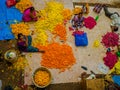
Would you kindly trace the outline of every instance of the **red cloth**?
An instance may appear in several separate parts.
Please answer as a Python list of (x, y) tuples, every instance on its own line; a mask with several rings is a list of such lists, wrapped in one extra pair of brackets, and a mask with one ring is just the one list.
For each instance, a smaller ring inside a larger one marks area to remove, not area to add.
[(96, 22), (94, 18), (90, 16), (84, 19), (85, 27), (90, 29), (94, 28), (94, 27), (96, 24)]
[(9, 7), (9, 8), (16, 5), (16, 0), (7, 0), (6, 3), (7, 7)]

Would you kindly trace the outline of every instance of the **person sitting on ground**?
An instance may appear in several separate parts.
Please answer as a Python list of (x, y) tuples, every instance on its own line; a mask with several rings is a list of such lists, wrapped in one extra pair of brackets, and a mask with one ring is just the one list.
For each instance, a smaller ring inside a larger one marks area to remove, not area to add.
[(6, 3), (7, 7), (9, 8), (16, 5), (19, 1), (20, 3), (20, 0), (7, 0)]
[(44, 51), (43, 50), (39, 50), (38, 48), (31, 46), (32, 41), (32, 37), (30, 36), (26, 36), (21, 33), (19, 33), (18, 36), (18, 42), (17, 40), (18, 49), (22, 52), (39, 52), (44, 53)]
[(114, 31), (118, 31), (120, 26), (120, 15), (116, 12), (113, 13), (109, 12), (107, 7), (105, 5), (104, 7), (104, 11), (106, 16), (112, 20), (111, 27), (113, 32)]
[(24, 22), (26, 22), (37, 21), (38, 19), (37, 12), (34, 7), (29, 7), (31, 8), (28, 8), (24, 11), (23, 16), (22, 18)]
[(84, 21), (83, 12), (78, 13), (80, 14), (75, 14), (72, 20), (72, 25), (75, 29), (76, 28), (77, 31), (79, 26), (80, 28), (84, 26), (83, 21)]

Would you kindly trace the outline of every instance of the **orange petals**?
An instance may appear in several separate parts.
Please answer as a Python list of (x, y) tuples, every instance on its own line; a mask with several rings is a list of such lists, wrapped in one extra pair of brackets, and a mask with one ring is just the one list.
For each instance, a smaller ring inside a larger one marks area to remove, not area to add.
[(43, 55), (42, 53), (42, 58), (41, 65), (46, 67), (49, 68), (54, 68), (59, 69), (63, 71), (68, 68), (69, 68), (74, 64), (75, 64), (76, 61), (73, 55), (72, 48), (69, 46), (65, 44), (60, 45), (59, 43), (53, 43), (51, 44), (50, 44), (46, 46), (38, 46), (38, 48), (39, 48), (46, 51)]
[(59, 36), (60, 38), (60, 40), (62, 40), (66, 41), (66, 27), (65, 26), (61, 24), (57, 24), (55, 28), (54, 29), (53, 33)]
[(48, 84), (50, 80), (50, 77), (48, 72), (44, 71), (37, 71), (34, 77), (35, 83), (40, 86), (44, 86)]

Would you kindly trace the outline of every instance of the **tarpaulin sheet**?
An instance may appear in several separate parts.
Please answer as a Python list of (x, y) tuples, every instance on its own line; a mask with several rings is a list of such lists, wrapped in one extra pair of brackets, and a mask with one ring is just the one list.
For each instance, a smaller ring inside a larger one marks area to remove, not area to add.
[(10, 24), (16, 23), (16, 21), (19, 22), (23, 21), (22, 20), (22, 12), (21, 14), (19, 10), (14, 7), (16, 6), (14, 6), (10, 8), (7, 7), (5, 2), (7, 1), (5, 0), (1, 0), (0, 5), (0, 40), (14, 39), (14, 36), (11, 31)]

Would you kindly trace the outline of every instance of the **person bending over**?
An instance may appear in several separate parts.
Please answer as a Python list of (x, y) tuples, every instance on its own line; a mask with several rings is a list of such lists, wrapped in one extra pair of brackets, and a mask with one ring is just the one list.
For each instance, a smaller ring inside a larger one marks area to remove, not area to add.
[(18, 42), (17, 40), (18, 49), (22, 52), (39, 52), (44, 53), (44, 51), (43, 50), (39, 50), (38, 48), (31, 46), (32, 41), (32, 37), (30, 36), (26, 36), (21, 33), (19, 33), (18, 36)]
[(104, 11), (106, 16), (112, 20), (112, 21), (111, 25), (110, 25), (113, 32), (116, 31), (118, 31), (120, 26), (120, 16), (117, 12), (111, 13), (105, 5), (104, 7)]
[(37, 21), (38, 19), (37, 12), (34, 7), (29, 7), (31, 8), (28, 8), (24, 11), (22, 19), (25, 23), (26, 22)]

